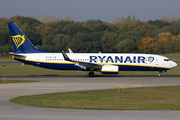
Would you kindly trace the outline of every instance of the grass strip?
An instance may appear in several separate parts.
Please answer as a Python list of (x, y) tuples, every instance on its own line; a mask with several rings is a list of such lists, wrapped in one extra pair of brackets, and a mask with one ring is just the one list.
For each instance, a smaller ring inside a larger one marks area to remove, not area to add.
[(40, 81), (30, 80), (0, 80), (0, 84), (11, 83), (27, 83), (34, 82), (38, 82)]
[(12, 58), (0, 58), (0, 62), (19, 62), (17, 61)]
[(11, 99), (10, 101), (15, 103), (33, 106), (43, 107), (62, 108), (84, 109), (90, 109), (111, 110), (180, 110), (180, 86), (164, 86), (163, 87), (159, 87), (137, 88), (125, 88), (125, 91), (123, 92), (118, 93), (118, 89), (101, 90), (97, 90), (89, 91), (71, 92), (46, 94), (29, 96), (22, 96), (15, 98)]

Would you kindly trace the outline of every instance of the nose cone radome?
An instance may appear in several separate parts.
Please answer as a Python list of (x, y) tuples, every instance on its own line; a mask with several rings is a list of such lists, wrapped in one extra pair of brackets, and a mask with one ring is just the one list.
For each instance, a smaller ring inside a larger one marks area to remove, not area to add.
[(171, 64), (171, 68), (173, 68), (177, 66), (177, 63), (172, 61)]

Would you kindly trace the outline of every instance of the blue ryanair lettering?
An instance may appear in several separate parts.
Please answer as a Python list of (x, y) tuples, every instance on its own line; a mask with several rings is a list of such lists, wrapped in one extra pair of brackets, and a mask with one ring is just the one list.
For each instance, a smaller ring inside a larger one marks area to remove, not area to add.
[(107, 64), (109, 60), (111, 63), (115, 63), (114, 62), (111, 56), (108, 56), (107, 60), (106, 61)]
[(101, 63), (105, 62), (108, 63), (108, 62), (112, 63), (128, 63), (126, 62), (133, 63), (145, 63), (145, 59), (147, 59), (143, 56), (131, 56), (133, 57), (127, 56), (125, 57), (124, 62), (123, 61), (123, 56), (113, 56), (113, 59), (112, 56), (90, 56), (90, 62), (92, 62), (97, 63), (97, 59), (99, 58)]
[(90, 56), (90, 62), (94, 62), (92, 61), (97, 62), (97, 57), (95, 56)]
[(131, 58), (128, 56), (127, 56), (124, 62), (125, 63), (129, 61), (131, 63), (132, 63)]
[(141, 60), (143, 64), (144, 62), (145, 64), (145, 57), (141, 56), (138, 56), (138, 62), (139, 64)]
[(120, 58), (117, 56), (115, 56), (115, 63), (117, 63), (119, 61), (121, 64), (123, 61), (123, 56), (120, 57)]
[(136, 56), (132, 57), (135, 58), (133, 60), (135, 64), (136, 62)]
[(97, 56), (99, 57), (101, 62), (103, 62), (103, 59), (107, 56), (100, 57), (102, 56)]

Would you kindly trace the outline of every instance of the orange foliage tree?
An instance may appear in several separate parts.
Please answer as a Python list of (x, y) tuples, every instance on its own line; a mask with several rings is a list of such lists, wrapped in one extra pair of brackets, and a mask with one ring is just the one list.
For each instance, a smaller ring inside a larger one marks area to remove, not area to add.
[(131, 29), (136, 31), (140, 31), (141, 27), (136, 24), (132, 24), (128, 27)]
[(154, 42), (153, 41), (153, 37), (152, 39), (149, 35), (147, 38), (143, 37), (140, 41), (138, 47), (139, 51), (143, 53), (152, 53), (153, 51)]
[(166, 37), (162, 37), (160, 38), (159, 38), (155, 45), (155, 52), (158, 53), (164, 53), (165, 52), (167, 39)]
[(159, 54), (160, 53), (172, 53), (179, 52), (180, 50), (179, 43), (180, 45), (180, 36), (178, 36), (172, 35), (174, 36), (163, 37), (159, 38), (156, 44), (155, 45), (155, 52)]

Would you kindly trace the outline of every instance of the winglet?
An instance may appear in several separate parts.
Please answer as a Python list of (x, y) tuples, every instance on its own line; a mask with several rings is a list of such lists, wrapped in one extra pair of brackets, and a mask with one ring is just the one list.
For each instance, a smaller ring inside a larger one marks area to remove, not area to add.
[(67, 55), (63, 50), (62, 48), (61, 51), (65, 60), (67, 61), (71, 61)]
[(73, 53), (71, 49), (69, 48), (68, 47), (69, 53)]

